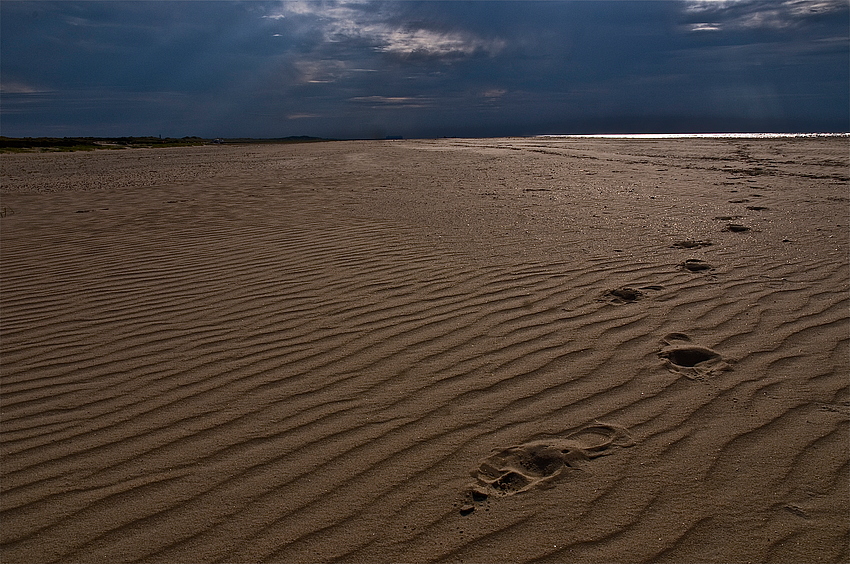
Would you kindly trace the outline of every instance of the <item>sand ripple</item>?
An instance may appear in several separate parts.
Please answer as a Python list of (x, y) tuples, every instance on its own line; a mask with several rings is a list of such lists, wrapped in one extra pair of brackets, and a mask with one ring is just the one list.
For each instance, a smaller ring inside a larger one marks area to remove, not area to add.
[[(756, 189), (715, 154), (737, 150), (742, 141), (663, 142), (457, 141), (230, 148), (235, 164), (203, 179), (180, 177), (167, 185), (96, 186), (88, 191), (8, 189), (2, 226), (2, 560), (8, 562), (315, 562), (319, 561), (836, 562), (848, 559), (848, 305), (848, 263), (845, 213), (832, 206), (804, 227), (772, 213), (784, 209), (799, 220), (816, 187), (820, 201), (847, 188), (832, 170), (797, 190), (802, 173), (788, 165)], [(770, 209), (754, 213), (728, 202), (730, 189), (763, 193)], [(171, 170), (218, 155), (162, 149)], [(753, 213), (749, 232), (730, 232), (714, 216)], [(796, 149), (816, 161), (823, 141), (794, 141)], [(618, 437), (595, 444), (586, 435), (592, 430)], [(762, 141), (763, 160), (785, 141)], [(711, 269), (680, 268), (688, 260), (707, 261)], [(468, 498), (476, 479), (488, 495)]]

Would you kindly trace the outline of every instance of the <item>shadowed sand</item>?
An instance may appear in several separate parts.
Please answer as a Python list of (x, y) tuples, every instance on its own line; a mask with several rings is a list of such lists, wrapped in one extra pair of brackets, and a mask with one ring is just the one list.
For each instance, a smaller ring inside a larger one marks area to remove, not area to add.
[(0, 377), (0, 560), (7, 562), (847, 562), (850, 558), (848, 332), (848, 159), (846, 139), (686, 140), (490, 139), (206, 147), (1, 156), (2, 366)]

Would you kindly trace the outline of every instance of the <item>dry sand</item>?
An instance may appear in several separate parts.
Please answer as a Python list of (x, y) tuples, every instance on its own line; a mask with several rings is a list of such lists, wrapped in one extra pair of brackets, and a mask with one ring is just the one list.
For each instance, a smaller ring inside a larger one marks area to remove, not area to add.
[(848, 139), (668, 140), (489, 139), (331, 143), (2, 155), (2, 245), (2, 562), (849, 562), (849, 451)]

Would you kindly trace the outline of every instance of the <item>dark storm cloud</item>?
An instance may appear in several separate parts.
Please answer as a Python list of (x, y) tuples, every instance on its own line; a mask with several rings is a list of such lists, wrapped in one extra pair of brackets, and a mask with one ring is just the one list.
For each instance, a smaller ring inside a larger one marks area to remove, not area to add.
[(847, 3), (843, 0), (688, 0), (686, 4), (686, 20), (690, 21), (692, 31), (711, 31), (745, 29), (781, 29), (798, 28), (831, 19), (835, 14), (847, 13)]
[(497, 38), (483, 38), (461, 27), (448, 25), (445, 19), (439, 20), (432, 17), (425, 21), (414, 12), (407, 12), (408, 7), (402, 4), (361, 2), (331, 3), (311, 2), (285, 2), (276, 13), (265, 17), (278, 20), (287, 19), (293, 20), (310, 29), (317, 31), (323, 44), (356, 49), (365, 48), (374, 52), (406, 60), (413, 59), (436, 60), (453, 60), (482, 53), (492, 55), (498, 53), (504, 46), (504, 41)]
[(761, 130), (846, 130), (848, 126), (848, 10), (845, 1), (787, 0), (604, 2), (376, 2), (372, 1), (212, 2), (4, 2), (0, 3), (2, 133), (6, 135), (128, 135), (279, 136), (304, 134), (340, 137), (534, 134), (578, 131)]

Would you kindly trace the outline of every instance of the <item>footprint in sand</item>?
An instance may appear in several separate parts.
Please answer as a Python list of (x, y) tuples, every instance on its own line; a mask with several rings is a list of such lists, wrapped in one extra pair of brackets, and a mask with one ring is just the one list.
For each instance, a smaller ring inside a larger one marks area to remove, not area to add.
[(550, 486), (557, 480), (581, 471), (583, 464), (594, 458), (612, 453), (619, 447), (630, 447), (635, 443), (625, 429), (619, 426), (597, 422), (586, 426), (564, 438), (558, 437), (536, 440), (494, 451), (482, 461), (473, 475), (477, 482), (469, 491), (470, 502), (460, 508), (461, 514), (468, 515), (476, 509), (474, 503), (480, 503), (491, 497), (503, 497), (525, 492), (534, 488)]
[(731, 366), (725, 362), (720, 354), (711, 349), (693, 344), (689, 336), (682, 333), (670, 333), (663, 338), (662, 342), (664, 346), (659, 353), (659, 357), (663, 359), (665, 367), (672, 372), (682, 375), (690, 379), (700, 380), (726, 370), (731, 370)]
[(690, 249), (710, 246), (713, 244), (711, 240), (684, 240), (675, 243), (670, 247), (675, 248)]
[(663, 290), (662, 286), (652, 285), (654, 286), (643, 286), (639, 288), (634, 288), (629, 286), (625, 286), (605, 291), (597, 301), (607, 302), (611, 304), (618, 305), (629, 303), (633, 303), (646, 296), (646, 290), (656, 291)]
[(711, 270), (714, 268), (712, 265), (700, 259), (688, 259), (680, 264), (678, 268), (691, 272), (701, 272)]
[(605, 301), (615, 304), (619, 304), (635, 302), (643, 296), (643, 292), (631, 287), (622, 287), (607, 291), (602, 298)]

